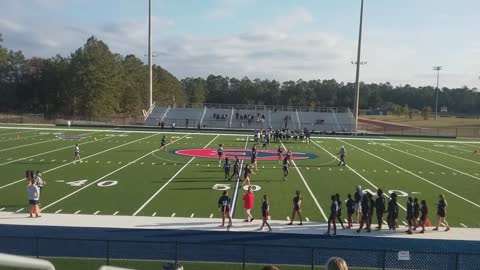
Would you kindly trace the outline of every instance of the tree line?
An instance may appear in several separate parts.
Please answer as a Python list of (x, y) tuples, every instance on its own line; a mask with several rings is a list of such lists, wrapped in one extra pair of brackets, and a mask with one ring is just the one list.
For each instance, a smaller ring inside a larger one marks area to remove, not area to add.
[[(57, 55), (51, 58), (26, 58), (21, 51), (8, 50), (2, 47), (2, 39), (0, 34), (0, 112), (19, 112), (95, 116), (139, 116), (147, 101), (148, 75), (148, 66), (133, 54), (124, 56), (111, 52), (106, 43), (92, 36), (83, 45), (67, 57)], [(267, 79), (232, 78), (218, 75), (211, 75), (206, 78), (186, 78), (179, 80), (160, 66), (154, 64), (153, 73), (153, 100), (162, 105), (193, 103), (216, 103), (299, 106), (316, 107), (353, 107), (355, 84), (340, 82), (333, 79), (325, 80), (302, 80), (281, 82)], [(424, 111), (434, 107), (435, 97), (435, 88), (430, 86), (416, 87), (408, 85), (394, 86), (387, 82), (383, 83), (361, 84), (360, 109), (386, 109), (395, 114), (405, 111), (405, 105), (409, 111)], [(442, 88), (439, 94), (439, 107), (446, 106), (450, 112), (463, 113), (480, 113), (480, 94), (473, 88), (463, 87), (459, 88)]]

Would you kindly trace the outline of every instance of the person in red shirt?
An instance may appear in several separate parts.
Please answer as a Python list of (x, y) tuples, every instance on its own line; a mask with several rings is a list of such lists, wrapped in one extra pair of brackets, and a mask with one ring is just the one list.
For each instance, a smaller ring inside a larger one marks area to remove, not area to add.
[(247, 219), (243, 221), (248, 222), (252, 222), (254, 219), (251, 213), (251, 209), (253, 208), (254, 204), (254, 197), (253, 190), (251, 186), (249, 186), (247, 192), (243, 195), (244, 208), (246, 212), (247, 218)]

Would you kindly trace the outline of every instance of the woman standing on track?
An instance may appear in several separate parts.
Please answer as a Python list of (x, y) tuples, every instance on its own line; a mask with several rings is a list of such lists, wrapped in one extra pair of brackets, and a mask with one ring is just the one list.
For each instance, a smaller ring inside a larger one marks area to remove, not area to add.
[(268, 222), (269, 216), (270, 218), (269, 210), (268, 195), (264, 195), (263, 197), (262, 208), (262, 215), (263, 219), (261, 227), (259, 229), (260, 231), (263, 230), (264, 225), (265, 225), (269, 228), (269, 232), (273, 231), (269, 223)]
[(286, 225), (292, 225), (296, 214), (299, 216), (300, 222), (298, 225), (303, 225), (301, 213), (302, 213), (301, 204), (302, 201), (300, 191), (297, 190), (295, 193), (293, 200), (293, 209), (291, 221)]
[(425, 224), (428, 218), (428, 208), (425, 200), (422, 200), (421, 203), (420, 213), (421, 211), (420, 219), (420, 225), (422, 228), (423, 229), (419, 232), (421, 233), (425, 233)]
[(436, 228), (432, 229), (436, 231), (437, 231), (441, 223), (444, 223), (446, 227), (445, 231), (449, 231), (451, 229), (450, 228), (446, 219), (446, 213), (447, 203), (445, 199), (443, 194), (440, 194), (439, 197), (439, 201), (437, 205), (437, 214), (438, 218), (437, 219), (437, 223)]
[(244, 195), (243, 197), (244, 207), (247, 217), (247, 219), (243, 221), (248, 222), (252, 222), (254, 219), (251, 213), (251, 209), (253, 209), (254, 203), (254, 196), (253, 191), (251, 186), (249, 186), (247, 191)]
[(231, 206), (231, 200), (229, 196), (227, 191), (224, 191), (222, 196), (219, 199), (218, 203), (219, 211), (222, 212), (222, 223), (221, 227), (224, 227), (225, 219), (227, 216), (229, 221), (228, 223), (228, 227), (231, 227), (232, 225), (232, 220), (230, 212)]

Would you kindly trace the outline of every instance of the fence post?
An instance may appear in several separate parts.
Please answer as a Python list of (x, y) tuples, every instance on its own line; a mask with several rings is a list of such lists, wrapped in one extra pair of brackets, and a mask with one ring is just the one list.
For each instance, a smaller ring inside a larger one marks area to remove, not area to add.
[(242, 256), (243, 254), (243, 260), (242, 258), (243, 262), (242, 269), (245, 270), (246, 264), (246, 246), (244, 242), (242, 246), (243, 249), (242, 254), (243, 252)]
[(178, 239), (175, 243), (175, 264), (178, 264), (178, 252), (179, 248)]
[(314, 270), (315, 262), (315, 248), (312, 248), (311, 251), (312, 258), (311, 265), (311, 270)]
[(386, 252), (388, 251), (384, 250), (383, 253), (382, 268), (384, 270), (386, 269)]
[(108, 239), (106, 242), (106, 261), (107, 265), (110, 265), (110, 255), (109, 257), (110, 251), (110, 242)]
[(37, 258), (41, 257), (39, 255), (39, 237), (35, 237), (35, 248), (36, 256)]

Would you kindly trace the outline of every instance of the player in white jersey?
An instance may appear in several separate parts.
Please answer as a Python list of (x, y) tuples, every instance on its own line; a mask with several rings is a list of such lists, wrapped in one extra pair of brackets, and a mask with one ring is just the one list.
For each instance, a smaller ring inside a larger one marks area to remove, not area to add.
[(74, 148), (74, 161), (79, 160), (80, 162), (80, 150), (78, 144), (76, 144)]
[(218, 149), (217, 147), (218, 163), (220, 167), (222, 156), (223, 158), (223, 150), (224, 152), (222, 144), (219, 144)]

